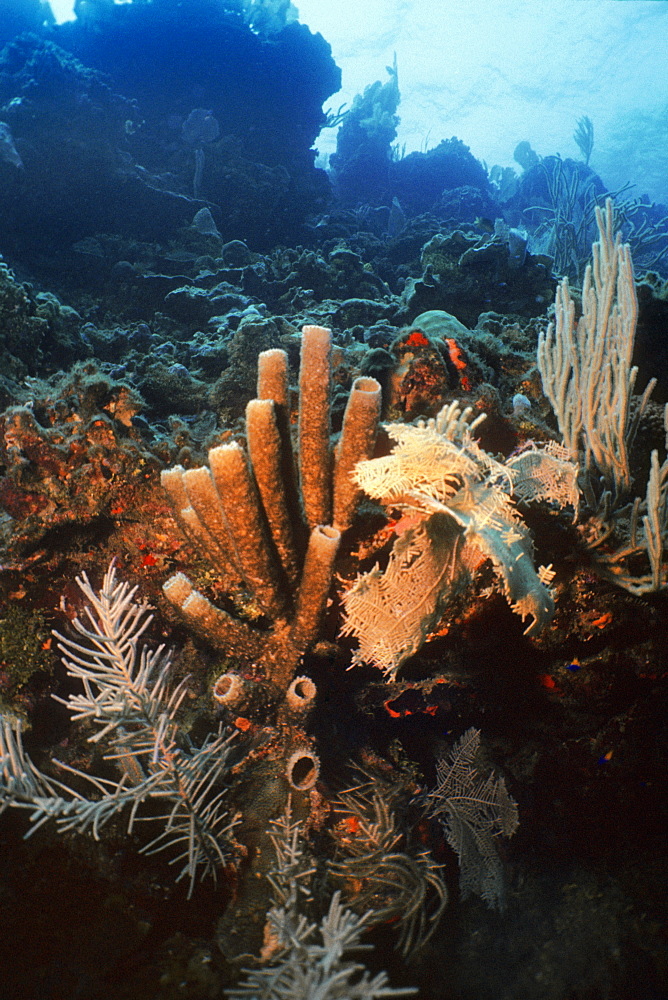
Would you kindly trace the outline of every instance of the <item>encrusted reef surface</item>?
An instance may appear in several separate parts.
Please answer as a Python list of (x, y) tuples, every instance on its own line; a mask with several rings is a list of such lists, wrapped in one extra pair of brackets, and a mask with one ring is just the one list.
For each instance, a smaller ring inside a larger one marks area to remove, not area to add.
[[(659, 352), (667, 297), (659, 227), (650, 245), (583, 164), (528, 160), (519, 178), (486, 170), (456, 138), (406, 158), (392, 152), (399, 101), (397, 69), (359, 96), (342, 126), (329, 174), (315, 167), (314, 143), (339, 76), (325, 41), (294, 20), (289, 4), (194, 3), (186, 25), (178, 3), (136, 1), (131, 5), (85, 4), (73, 25), (44, 29), (36, 4), (29, 28), (0, 53), (0, 119), (7, 124), (0, 167), (0, 696), (2, 997), (208, 998), (414, 995), (430, 1000), (662, 1000), (668, 993), (665, 886), (667, 561), (666, 369)], [(557, 204), (548, 227), (521, 214), (577, 177), (587, 245), (566, 247)]]

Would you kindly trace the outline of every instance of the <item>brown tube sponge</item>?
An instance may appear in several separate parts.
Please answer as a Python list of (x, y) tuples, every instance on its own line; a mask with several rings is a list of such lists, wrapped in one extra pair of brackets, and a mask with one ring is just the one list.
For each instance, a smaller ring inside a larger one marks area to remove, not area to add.
[(234, 547), (237, 565), (253, 594), (264, 611), (273, 617), (280, 617), (284, 611), (287, 597), (286, 588), (282, 584), (280, 570), (265, 525), (257, 489), (252, 479), (245, 454), (237, 443), (216, 446), (208, 452), (209, 461), (213, 478)]
[(335, 451), (334, 494), (334, 525), (342, 531), (350, 526), (356, 506), (362, 491), (352, 478), (353, 470), (358, 462), (372, 457), (376, 439), (381, 408), (381, 386), (375, 378), (361, 377), (354, 380), (345, 410), (340, 438)]
[(168, 579), (163, 586), (163, 591), (168, 600), (204, 635), (216, 645), (235, 649), (238, 655), (257, 660), (261, 650), (261, 643), (243, 623), (238, 622), (224, 611), (219, 609), (193, 587), (189, 579), (182, 573), (177, 573)]
[(208, 529), (202, 522), (195, 511), (187, 494), (183, 480), (184, 468), (179, 465), (161, 472), (161, 483), (167, 494), (174, 517), (189, 541), (197, 547), (201, 553), (210, 559), (213, 552), (220, 555), (217, 544)]
[[(213, 560), (223, 559), (227, 565), (234, 557), (234, 551), (221, 504), (210, 471), (207, 467), (199, 467), (183, 473), (182, 480), (190, 506), (194, 510), (201, 527), (200, 534), (204, 537), (208, 534), (213, 541), (214, 547), (209, 557)], [(188, 515), (186, 520), (193, 531), (196, 527), (196, 522)]]
[(233, 672), (227, 672), (218, 676), (212, 686), (212, 697), (219, 704), (229, 709), (236, 708), (243, 704), (247, 697), (247, 686), (246, 682), (240, 674)]
[(305, 515), (310, 530), (319, 524), (328, 524), (331, 520), (331, 462), (330, 437), (331, 373), (330, 369), (331, 333), (328, 329), (315, 326), (304, 326), (302, 333), (299, 384), (299, 475)]
[(274, 404), (274, 417), (281, 443), (281, 472), (283, 480), (283, 490), (289, 507), (295, 546), (302, 557), (306, 547), (307, 531), (299, 499), (298, 476), (293, 451), (290, 421), (290, 399), (288, 357), (286, 352), (280, 349), (273, 349), (259, 353), (258, 359), (257, 399), (262, 400), (272, 400)]
[(307, 676), (298, 676), (292, 680), (286, 692), (283, 709), (285, 720), (293, 725), (298, 722), (302, 724), (315, 705), (317, 694), (316, 684)]
[(246, 409), (246, 431), (249, 454), (258, 489), (271, 534), (274, 543), (290, 586), (294, 588), (299, 575), (299, 562), (296, 549), (293, 523), (294, 519), (289, 509), (285, 489), (283, 444), (276, 418), (274, 401), (270, 399), (256, 399), (249, 402)]
[(311, 532), (298, 593), (295, 612), (290, 631), (290, 642), (297, 648), (306, 649), (317, 636), (321, 617), (328, 596), (332, 578), (332, 571), (342, 534), (334, 527), (319, 524)]
[(286, 764), (286, 777), (291, 788), (298, 791), (307, 791), (315, 785), (319, 774), (320, 765), (319, 758), (309, 747), (305, 746), (293, 751)]
[(220, 552), (221, 570), (222, 573), (222, 566), (229, 562), (226, 555), (220, 551), (212, 535), (201, 521), (193, 507), (189, 505), (180, 511), (179, 518), (187, 537), (199, 548), (201, 553), (210, 561)]
[(270, 349), (259, 354), (258, 361), (257, 396), (262, 400), (272, 400), (279, 406), (283, 407), (287, 410), (289, 406), (289, 385), (287, 353), (280, 349)]
[(182, 477), (185, 470), (180, 464), (171, 468), (162, 471), (160, 475), (161, 484), (165, 490), (175, 513), (179, 514), (182, 509), (189, 506), (190, 502), (188, 498), (182, 481)]
[[(173, 577), (163, 587), (167, 598), (214, 644), (262, 669), (266, 690), (285, 692), (303, 655), (317, 638), (330, 587), (342, 530), (351, 522), (358, 493), (349, 477), (357, 462), (372, 455), (378, 417), (380, 388), (374, 379), (365, 378), (355, 381), (337, 452), (335, 490), (330, 435), (331, 333), (323, 327), (303, 327), (300, 378), (298, 464), (294, 458), (289, 416), (290, 398), (287, 355), (279, 349), (260, 353), (257, 397), (248, 404), (246, 415), (248, 454), (235, 442), (210, 449), (208, 467), (184, 471), (180, 466), (164, 474), (163, 483), (182, 528), (207, 556), (213, 568), (224, 565), (223, 583), (232, 597), (241, 584), (262, 612), (260, 621), (249, 620), (256, 609), (240, 601), (240, 620), (219, 609), (193, 587), (184, 575)], [(336, 499), (337, 524), (331, 524), (333, 495)], [(296, 482), (295, 464), (299, 465), (300, 490)]]
[(163, 585), (163, 591), (172, 604), (180, 608), (194, 591), (193, 585), (187, 576), (180, 572), (170, 577)]

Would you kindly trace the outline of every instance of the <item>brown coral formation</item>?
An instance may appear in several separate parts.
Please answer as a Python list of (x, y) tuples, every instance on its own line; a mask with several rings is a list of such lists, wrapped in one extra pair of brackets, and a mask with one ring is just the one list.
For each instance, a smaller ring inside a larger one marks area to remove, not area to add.
[(9, 519), (6, 529), (11, 535), (10, 547), (13, 551), (38, 544), (49, 530), (65, 525), (84, 525), (101, 516), (111, 516), (120, 505), (126, 507), (132, 493), (143, 486), (145, 478), (156, 471), (159, 461), (143, 447), (140, 436), (132, 429), (131, 419), (141, 406), (138, 396), (126, 386), (83, 373), (83, 366), (74, 378), (58, 384), (51, 395), (37, 396), (34, 404), (9, 407), (0, 417), (0, 460), (5, 472), (0, 478), (0, 505)]

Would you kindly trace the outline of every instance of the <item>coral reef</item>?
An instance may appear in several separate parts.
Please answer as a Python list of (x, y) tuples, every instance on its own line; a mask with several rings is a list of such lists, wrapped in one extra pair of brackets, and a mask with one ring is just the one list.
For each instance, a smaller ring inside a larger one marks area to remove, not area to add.
[(438, 309), (453, 313), (465, 324), (474, 323), (481, 311), (481, 292), (480, 281), (484, 281), (485, 309), (528, 316), (542, 313), (552, 294), (554, 282), (551, 276), (549, 258), (528, 254), (522, 268), (516, 267), (506, 239), (470, 236), (459, 230), (447, 235), (436, 234), (422, 248), (421, 260), (423, 271), (420, 277), (408, 281), (402, 297), (409, 315)]
[(489, 184), (486, 172), (482, 164), (472, 156), (468, 147), (456, 138), (441, 142), (426, 152), (413, 152), (393, 162), (390, 167), (389, 182), (392, 194), (398, 198), (403, 208), (415, 214), (428, 211), (443, 198), (444, 193), (460, 188), (468, 188), (479, 192), (484, 200), (477, 204), (470, 205), (467, 211), (476, 213), (468, 218), (457, 215), (457, 221), (473, 222), (480, 209), (486, 214), (490, 209), (492, 203), (489, 197)]
[(68, 251), (73, 241), (99, 231), (136, 232), (139, 219), (145, 234), (151, 227), (155, 236), (189, 220), (190, 208), (186, 200), (163, 189), (135, 167), (127, 148), (128, 127), (138, 116), (135, 103), (113, 90), (103, 75), (79, 62), (74, 56), (52, 42), (27, 33), (7, 44), (0, 58), (0, 103), (22, 155), (26, 170), (9, 173), (7, 164), (1, 164), (2, 172), (8, 174), (2, 201), (6, 248), (19, 256), (33, 257), (36, 246), (42, 246), (42, 267), (47, 267), (48, 248)]
[(48, 532), (66, 525), (83, 526), (117, 512), (131, 500), (132, 483), (141, 494), (145, 479), (157, 465), (156, 458), (143, 447), (141, 438), (134, 430), (131, 420), (141, 406), (140, 398), (127, 386), (105, 378), (94, 365), (82, 363), (67, 376), (55, 379), (40, 398), (25, 405), (8, 407), (1, 416), (3, 474), (0, 480), (0, 504), (11, 521), (2, 526), (14, 552), (36, 547)]
[(400, 97), (398, 81), (398, 71), (396, 61), (392, 67), (386, 67), (390, 78), (384, 83), (378, 81), (366, 87), (363, 94), (357, 95), (350, 110), (346, 112), (337, 134), (337, 148), (330, 161), (334, 187), (341, 204), (354, 206), (359, 203), (378, 204), (386, 195), (392, 151), (392, 144), (396, 137), (396, 129), (399, 122), (397, 111)]
[[(102, 233), (164, 240), (189, 223), (204, 204), (210, 205), (222, 234), (242, 232), (257, 245), (268, 246), (276, 233), (299, 232), (306, 215), (323, 206), (329, 194), (325, 175), (314, 167), (313, 143), (325, 120), (322, 104), (340, 85), (340, 74), (322, 37), (294, 22), (272, 37), (254, 32), (232, 8), (194, 0), (188, 13), (165, 1), (108, 6), (103, 37), (93, 17), (54, 27), (47, 41), (27, 33), (8, 43), (0, 60), (0, 107), (26, 168), (21, 171), (0, 159), (3, 194), (0, 200), (5, 249), (47, 271), (55, 253), (70, 253), (73, 242)], [(183, 126), (199, 108), (218, 123), (219, 135), (199, 144)], [(171, 59), (163, 59), (164, 32), (171, 32)], [(270, 81), (280, 78), (284, 84), (277, 90)]]
[[(517, 149), (525, 173), (484, 167), (457, 138), (405, 157), (395, 143), (399, 105), (398, 67), (338, 114), (321, 108), (340, 80), (326, 42), (299, 23), (288, 0), (143, 0), (118, 4), (78, 2), (75, 22), (46, 30), (34, 3), (23, 5), (34, 34), (11, 38), (0, 60), (0, 357), (0, 796), (3, 875), (0, 903), (2, 996), (159, 997), (404, 995), (562, 999), (664, 994), (665, 856), (665, 658), (657, 640), (666, 630), (666, 434), (661, 364), (666, 236), (660, 207), (622, 199), (604, 208), (602, 181), (586, 166)], [(330, 172), (316, 168), (313, 144), (321, 125), (341, 126)], [(635, 394), (656, 375), (656, 394)]]
[(31, 288), (18, 282), (6, 264), (0, 262), (0, 392), (5, 404), (20, 391), (21, 380), (27, 375), (34, 375), (42, 371), (45, 364), (52, 368), (84, 356), (84, 346), (77, 335), (82, 319), (73, 308), (61, 305), (55, 297), (46, 292), (36, 292)]
[(26, 689), (35, 689), (35, 675), (51, 673), (53, 666), (50, 632), (43, 612), (29, 610), (16, 604), (7, 607), (0, 615), (0, 711), (27, 720), (32, 699), (26, 696)]

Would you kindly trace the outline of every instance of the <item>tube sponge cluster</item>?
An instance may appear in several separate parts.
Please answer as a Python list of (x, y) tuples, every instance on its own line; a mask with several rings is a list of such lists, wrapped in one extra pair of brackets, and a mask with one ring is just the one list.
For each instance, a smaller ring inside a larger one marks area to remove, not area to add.
[(331, 447), (331, 334), (328, 329), (309, 325), (303, 328), (300, 361), (298, 443), (294, 454), (289, 429), (289, 376), (287, 355), (280, 349), (259, 354), (257, 398), (250, 401), (246, 411), (247, 452), (237, 442), (210, 449), (208, 466), (187, 470), (179, 466), (163, 471), (161, 480), (180, 528), (210, 564), (237, 579), (271, 625), (264, 631), (212, 604), (182, 572), (171, 577), (164, 585), (164, 593), (191, 625), (216, 646), (262, 667), (269, 679), (285, 692), (302, 655), (316, 639), (332, 579), (333, 568), (342, 533), (350, 526), (361, 492), (350, 475), (357, 463), (373, 454), (381, 408), (380, 384), (373, 378), (359, 378), (353, 383), (336, 449)]

